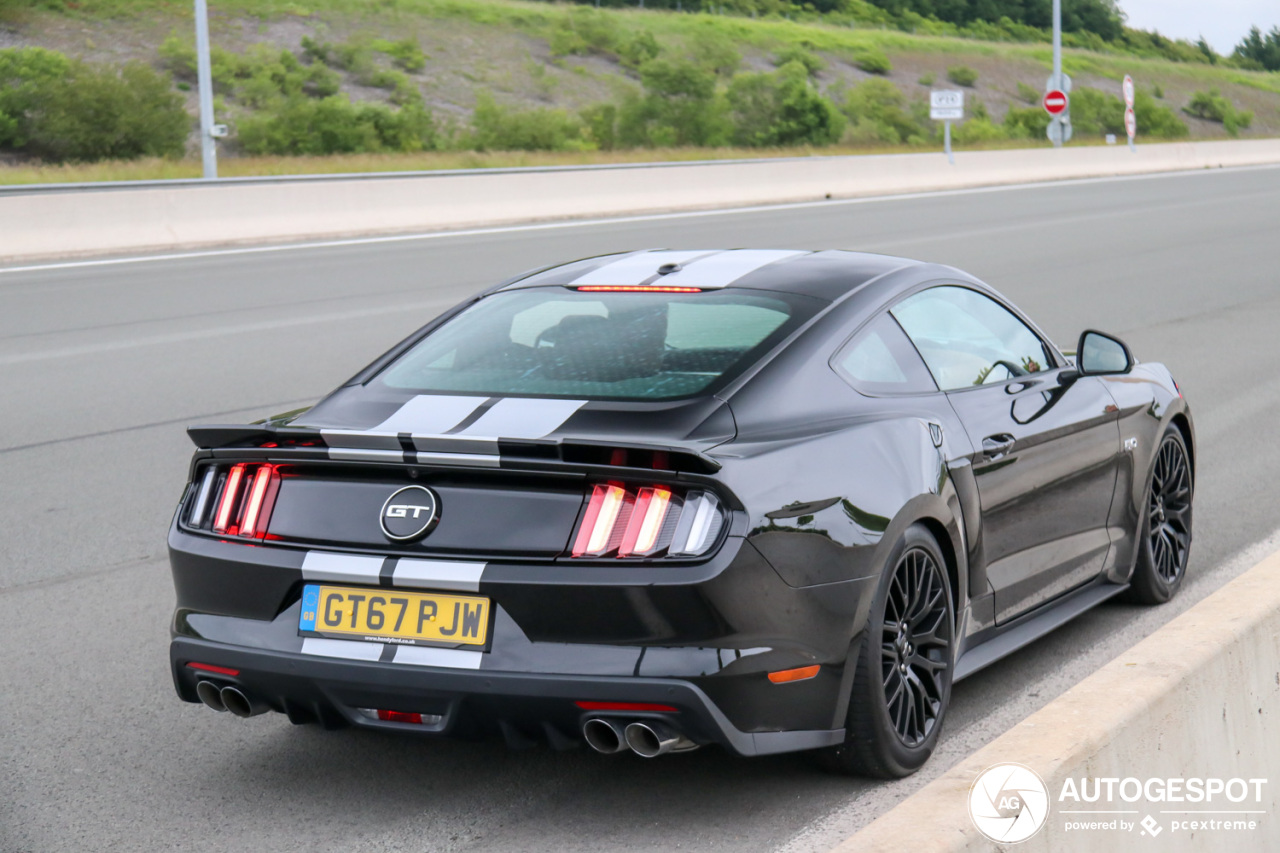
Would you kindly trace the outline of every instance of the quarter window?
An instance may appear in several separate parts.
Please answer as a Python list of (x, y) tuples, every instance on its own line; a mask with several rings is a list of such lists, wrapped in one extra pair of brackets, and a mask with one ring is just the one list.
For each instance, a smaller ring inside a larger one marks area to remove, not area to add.
[(1006, 308), (990, 298), (970, 289), (956, 286), (942, 286), (929, 289), (903, 300), (891, 312), (920, 353), (940, 388), (947, 390), (998, 383), (1055, 367), (1055, 358), (1038, 335)]
[(839, 373), (858, 390), (869, 395), (925, 393), (938, 390), (925, 365), (897, 323), (888, 313), (878, 316), (864, 327), (836, 356), (833, 363)]

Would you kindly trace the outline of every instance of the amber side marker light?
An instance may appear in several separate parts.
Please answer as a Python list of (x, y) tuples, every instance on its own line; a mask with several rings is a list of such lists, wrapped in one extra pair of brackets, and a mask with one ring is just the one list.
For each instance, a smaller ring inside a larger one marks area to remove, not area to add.
[(818, 673), (820, 669), (820, 665), (809, 666), (773, 672), (769, 673), (768, 677), (771, 682), (778, 684), (806, 680), (815, 677)]

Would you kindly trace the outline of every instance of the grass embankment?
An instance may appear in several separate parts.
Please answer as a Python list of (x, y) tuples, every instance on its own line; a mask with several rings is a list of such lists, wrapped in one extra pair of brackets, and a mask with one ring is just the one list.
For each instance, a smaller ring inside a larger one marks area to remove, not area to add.
[[(230, 123), (236, 136), (220, 147), (220, 174), (227, 176), (390, 171), (921, 151), (937, 147), (937, 129), (923, 106), (930, 88), (949, 87), (948, 70), (964, 65), (978, 78), (966, 91), (970, 120), (956, 128), (959, 149), (1045, 146), (1037, 101), (1052, 58), (1048, 44), (996, 42), (825, 23), (560, 5), (503, 0), (307, 0), (217, 0), (212, 26), (214, 44), (241, 65), (219, 81), (218, 120)], [(1214, 90), (1253, 124), (1227, 123), (1241, 137), (1280, 135), (1280, 73), (1251, 72), (1222, 66), (1125, 55), (1106, 45), (1098, 50), (1067, 49), (1063, 62), (1076, 81), (1077, 144), (1096, 144), (1117, 128), (1119, 79), (1131, 73), (1140, 89), (1139, 133), (1207, 139), (1229, 135), (1220, 118), (1188, 114), (1199, 93)], [(165, 43), (190, 44), (189, 4), (170, 0), (82, 0), (72, 7), (49, 0), (18, 15), (5, 44), (48, 47), (101, 64), (139, 60), (175, 77), (190, 112), (195, 111), (190, 79)], [(186, 158), (58, 165), (21, 160), (0, 168), (0, 183), (24, 183), (199, 177), (199, 164), (189, 140)], [(339, 116), (370, 125), (421, 108), (431, 119), (377, 138), (357, 127), (335, 149), (373, 152), (306, 156), (265, 156), (274, 151), (305, 151), (315, 113), (305, 112), (323, 97), (355, 106)], [(326, 78), (309, 77), (304, 86), (325, 91), (270, 90), (279, 73), (259, 59), (289, 51), (305, 70), (327, 62)], [(690, 109), (683, 89), (701, 72), (714, 90)], [(393, 40), (421, 45), (420, 61), (400, 62), (385, 47)], [(654, 81), (645, 64), (655, 60), (686, 70), (685, 78)], [(333, 47), (333, 57), (303, 50), (303, 37)], [(803, 121), (783, 126), (787, 107), (806, 109)], [(772, 104), (777, 120), (754, 121), (756, 111)], [(774, 68), (790, 55), (793, 79)], [(474, 109), (491, 96), (495, 107), (483, 116)], [(1143, 109), (1160, 112), (1160, 122), (1144, 121)], [(294, 127), (276, 118), (290, 110)], [(561, 150), (501, 151), (505, 147)]]

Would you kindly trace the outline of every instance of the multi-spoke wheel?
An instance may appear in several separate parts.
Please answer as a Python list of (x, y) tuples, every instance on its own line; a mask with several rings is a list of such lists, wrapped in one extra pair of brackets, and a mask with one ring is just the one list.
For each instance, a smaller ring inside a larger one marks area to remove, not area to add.
[(954, 607), (948, 573), (937, 543), (923, 526), (913, 526), (907, 530), (890, 556), (873, 609), (853, 685), (844, 743), (826, 752), (827, 763), (842, 771), (881, 778), (899, 778), (910, 774), (923, 765), (933, 751), (949, 702), (954, 652)]
[(1166, 432), (1158, 449), (1148, 488), (1135, 569), (1131, 582), (1129, 598), (1140, 603), (1157, 604), (1167, 601), (1176, 593), (1182, 582), (1187, 566), (1192, 535), (1192, 510), (1193, 482), (1186, 445), (1179, 431), (1171, 426)]

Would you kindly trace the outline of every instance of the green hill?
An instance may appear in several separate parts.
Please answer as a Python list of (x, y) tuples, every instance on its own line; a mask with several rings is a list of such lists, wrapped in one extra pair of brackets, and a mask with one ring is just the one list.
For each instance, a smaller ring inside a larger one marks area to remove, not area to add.
[[(915, 32), (902, 31), (905, 19), (858, 0), (837, 13), (731, 15), (497, 0), (211, 0), (218, 119), (233, 129), (219, 150), (224, 174), (725, 156), (935, 147), (938, 129), (926, 116), (929, 88), (965, 88), (970, 118), (955, 131), (959, 146), (1041, 145), (1046, 118), (1037, 103), (1049, 72), (1050, 50), (1043, 31), (1021, 24), (956, 23), (921, 18)], [(165, 0), (91, 0), (31, 3), (0, 0), (0, 158), (8, 165), (0, 180), (14, 181), (194, 174), (195, 132), (142, 143), (147, 127), (116, 128), (101, 106), (118, 102), (117, 114), (169, 115), (179, 108), (194, 116), (194, 57), (190, 3)], [(1137, 82), (1140, 139), (1280, 136), (1280, 73), (1245, 70), (1199, 52), (1182, 62), (1185, 42), (1152, 46), (1149, 35), (1128, 30), (1109, 42), (1088, 31), (1071, 35), (1063, 63), (1075, 81), (1072, 106), (1078, 144), (1098, 144), (1107, 132), (1123, 136), (1119, 81), (1128, 72)], [(153, 155), (135, 166), (37, 168), (38, 163), (126, 158)], [(99, 92), (92, 125), (79, 116), (90, 89)], [(31, 48), (53, 50), (70, 60), (64, 68)], [(129, 62), (132, 82), (119, 78)]]

